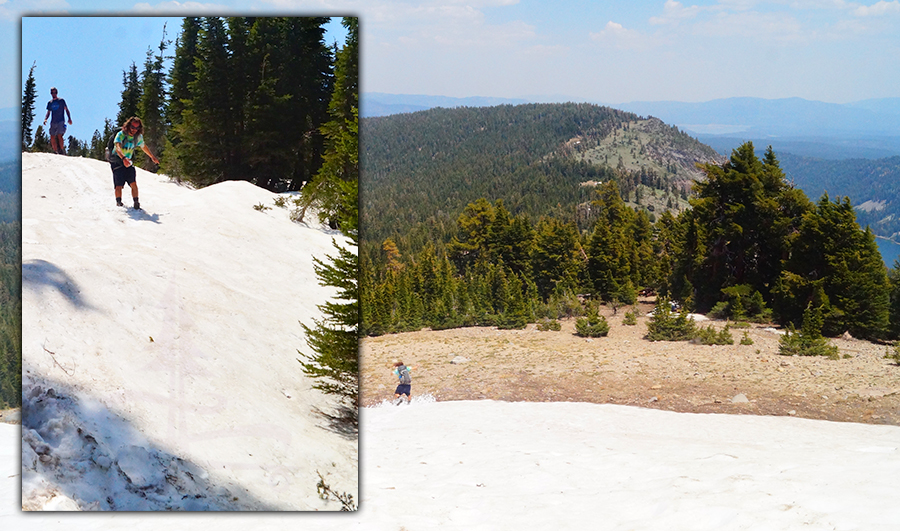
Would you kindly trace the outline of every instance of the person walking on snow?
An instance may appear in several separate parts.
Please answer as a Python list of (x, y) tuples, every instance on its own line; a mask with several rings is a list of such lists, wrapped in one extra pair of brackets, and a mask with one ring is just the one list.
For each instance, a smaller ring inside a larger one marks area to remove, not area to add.
[(404, 365), (402, 361), (398, 360), (394, 360), (393, 365), (393, 374), (399, 378), (399, 384), (396, 388), (393, 401), (398, 405), (403, 402), (402, 401), (401, 395), (406, 395), (406, 399), (407, 403), (411, 402), (411, 380), (410, 371), (413, 369)]
[(136, 181), (136, 171), (132, 160), (135, 148), (140, 147), (152, 159), (155, 164), (159, 164), (158, 160), (151, 152), (144, 142), (142, 134), (143, 128), (141, 120), (136, 117), (130, 117), (115, 136), (114, 143), (114, 153), (110, 154), (110, 162), (113, 174), (116, 202), (118, 206), (124, 206), (122, 202), (122, 190), (127, 182), (130, 187), (135, 209), (140, 209), (138, 187)]
[(52, 87), (50, 91), (52, 98), (47, 105), (47, 112), (42, 125), (47, 125), (47, 118), (51, 117), (49, 132), (51, 144), (51, 148), (55, 154), (65, 155), (65, 151), (63, 137), (66, 131), (65, 119), (64, 112), (68, 117), (68, 124), (72, 125), (71, 115), (64, 99), (57, 97), (58, 92), (56, 88)]

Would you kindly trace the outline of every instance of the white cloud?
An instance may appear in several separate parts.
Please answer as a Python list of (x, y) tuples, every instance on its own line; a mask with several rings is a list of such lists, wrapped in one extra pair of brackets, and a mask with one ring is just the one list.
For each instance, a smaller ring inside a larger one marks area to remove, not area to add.
[(882, 0), (870, 6), (860, 6), (854, 10), (854, 14), (861, 17), (876, 16), (891, 14), (900, 14), (900, 1), (894, 0), (890, 2)]
[(603, 29), (597, 33), (590, 33), (590, 36), (593, 41), (613, 46), (618, 49), (625, 49), (632, 50), (648, 48), (652, 46), (651, 40), (639, 31), (625, 28), (622, 24), (613, 21), (609, 21)]
[(189, 1), (185, 2), (180, 2), (172, 0), (152, 5), (148, 3), (139, 3), (134, 5), (133, 9), (138, 12), (145, 13), (167, 13), (188, 12), (192, 13), (211, 12), (221, 13), (226, 12), (235, 11), (235, 8), (218, 4), (205, 3)]
[(665, 2), (663, 15), (659, 17), (650, 17), (649, 23), (655, 25), (676, 24), (684, 20), (695, 18), (704, 8), (694, 5), (689, 7), (685, 7), (679, 2), (672, 0), (668, 0)]

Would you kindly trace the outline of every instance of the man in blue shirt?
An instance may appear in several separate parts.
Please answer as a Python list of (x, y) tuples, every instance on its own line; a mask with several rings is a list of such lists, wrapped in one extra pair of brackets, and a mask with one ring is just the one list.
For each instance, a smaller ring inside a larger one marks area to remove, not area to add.
[(47, 112), (43, 124), (46, 125), (48, 117), (52, 116), (49, 132), (51, 143), (51, 147), (54, 153), (65, 155), (65, 149), (63, 139), (66, 129), (64, 113), (68, 116), (68, 125), (73, 124), (69, 110), (64, 99), (57, 97), (58, 90), (53, 86), (50, 91), (52, 98), (47, 106)]

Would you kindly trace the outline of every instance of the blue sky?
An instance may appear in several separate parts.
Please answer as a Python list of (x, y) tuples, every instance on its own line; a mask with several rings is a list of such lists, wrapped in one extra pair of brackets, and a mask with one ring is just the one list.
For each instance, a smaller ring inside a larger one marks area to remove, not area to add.
[[(15, 72), (32, 64), (24, 54), (19, 65), (19, 18), (24, 14), (104, 14), (153, 15), (248, 14), (353, 14), (361, 17), (363, 91), (454, 96), (542, 97), (548, 100), (585, 100), (608, 103), (648, 100), (706, 101), (718, 98), (744, 96), (768, 98), (798, 97), (836, 103), (900, 96), (900, 0), (706, 0), (698, 2), (666, 0), (620, 2), (577, 0), (348, 0), (259, 0), (248, 2), (221, 0), (213, 3), (168, 1), (133, 2), (42, 0), (0, 0), (0, 63)], [(58, 39), (54, 53), (63, 59), (94, 58), (99, 54), (89, 35), (68, 32), (46, 35), (45, 40)], [(21, 99), (22, 82), (15, 75), (0, 77), (0, 107), (16, 106)], [(147, 47), (158, 43), (162, 31), (150, 28), (126, 65), (113, 65), (119, 77), (112, 85), (120, 84), (121, 72), (133, 59), (140, 65)], [(70, 100), (72, 88), (59, 87), (77, 116), (84, 116), (86, 104)], [(43, 98), (50, 84), (63, 85), (75, 75), (58, 80), (43, 79), (39, 89)], [(39, 66), (38, 75), (62, 71)], [(89, 76), (92, 68), (84, 65), (81, 76)]]
[[(61, 98), (65, 99), (72, 115), (73, 123), (67, 130), (67, 134), (89, 142), (94, 130), (102, 130), (105, 117), (115, 120), (123, 87), (122, 78), (123, 72), (130, 69), (132, 62), (142, 71), (148, 48), (157, 54), (165, 24), (165, 38), (173, 42), (166, 51), (167, 56), (174, 53), (174, 41), (181, 30), (182, 18), (176, 17), (127, 16), (22, 16), (21, 21), (21, 69), (24, 80), (32, 64), (37, 64), (34, 71), (37, 95), (34, 128), (41, 124), (46, 113), (46, 105), (50, 98), (49, 89), (56, 86)], [(327, 35), (326, 42), (332, 43), (335, 37), (342, 43), (346, 35), (336, 18), (329, 28), (341, 30)], [(12, 101), (10, 107), (21, 102), (21, 87), (16, 99)]]

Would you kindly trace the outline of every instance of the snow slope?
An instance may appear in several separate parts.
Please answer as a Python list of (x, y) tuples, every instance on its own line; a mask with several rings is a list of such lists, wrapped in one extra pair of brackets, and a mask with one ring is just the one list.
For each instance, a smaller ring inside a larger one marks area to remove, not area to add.
[[(357, 495), (357, 439), (334, 432), (314, 410), (331, 410), (335, 399), (312, 389), (297, 360), (311, 354), (298, 321), (308, 324), (321, 315), (316, 306), (333, 297), (334, 289), (319, 286), (311, 259), (333, 254), (332, 239), (344, 240), (338, 233), (290, 222), (287, 209), (274, 206), (275, 195), (244, 182), (226, 182), (197, 191), (170, 181), (165, 177), (137, 170), (143, 210), (116, 207), (109, 164), (94, 160), (27, 153), (23, 155), (23, 440), (23, 505), (29, 509), (158, 510), (338, 510), (341, 505), (320, 500), (316, 487), (321, 472), (333, 488)], [(129, 189), (125, 188), (126, 205), (131, 205)], [(254, 210), (259, 203), (272, 209)]]
[[(714, 530), (859, 530), (886, 531), (900, 528), (900, 506), (895, 503), (897, 480), (900, 475), (900, 428), (777, 417), (686, 414), (624, 406), (577, 403), (434, 402), (420, 396), (411, 405), (367, 407), (361, 412), (362, 438), (361, 508), (352, 514), (270, 513), (246, 517), (220, 514), (169, 515), (113, 514), (71, 515), (19, 513), (11, 499), (17, 493), (18, 479), (2, 474), (0, 526), (5, 529), (81, 530), (98, 529), (140, 531), (158, 529), (161, 524), (172, 530), (215, 528), (220, 531), (300, 529), (397, 531), (402, 529), (493, 530), (569, 529), (691, 531)], [(13, 461), (16, 426), (0, 425), (0, 459)]]

